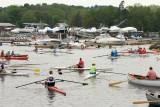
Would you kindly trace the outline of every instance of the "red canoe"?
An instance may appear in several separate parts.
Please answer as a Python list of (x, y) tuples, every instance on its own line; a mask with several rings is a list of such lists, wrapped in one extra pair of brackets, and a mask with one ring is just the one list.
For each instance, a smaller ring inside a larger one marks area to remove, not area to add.
[(29, 58), (27, 57), (0, 57), (0, 59), (5, 59), (9, 60), (13, 59), (18, 60), (27, 60)]
[(56, 91), (64, 95), (65, 96), (66, 96), (66, 92), (65, 92), (58, 88), (54, 86), (49, 86), (45, 84), (46, 83), (41, 81), (40, 83), (50, 89), (54, 91)]

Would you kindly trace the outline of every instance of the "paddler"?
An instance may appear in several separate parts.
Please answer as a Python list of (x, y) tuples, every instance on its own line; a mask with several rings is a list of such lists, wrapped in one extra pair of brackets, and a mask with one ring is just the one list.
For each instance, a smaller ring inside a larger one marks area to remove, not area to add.
[(142, 54), (142, 48), (139, 49), (139, 54)]
[(112, 49), (111, 56), (114, 56), (114, 51)]
[(9, 50), (6, 54), (6, 57), (10, 57), (10, 52)]
[(7, 72), (4, 68), (4, 63), (2, 63), (1, 68), (3, 72), (7, 73)]
[(11, 56), (14, 56), (14, 54), (15, 56), (14, 51), (12, 51)]
[(151, 80), (156, 80), (157, 79), (156, 72), (152, 70), (154, 69), (151, 67), (149, 68), (149, 72), (148, 72), (146, 77)]
[(4, 57), (4, 50), (2, 50), (1, 53), (1, 57)]
[(84, 61), (83, 63), (82, 58), (80, 58), (80, 60), (78, 64), (73, 67), (75, 68), (84, 68)]
[(55, 84), (55, 76), (53, 75), (53, 71), (49, 71), (49, 76), (48, 74), (47, 81), (44, 83), (49, 86), (54, 86)]
[(142, 53), (145, 54), (146, 54), (146, 50), (147, 49), (143, 48)]
[(114, 56), (117, 56), (118, 52), (117, 54), (117, 50), (114, 51)]
[(90, 68), (90, 74), (96, 74), (96, 69), (95, 65), (97, 64), (93, 63), (92, 62), (92, 66)]
[(111, 43), (110, 43), (109, 47), (111, 50), (112, 46)]

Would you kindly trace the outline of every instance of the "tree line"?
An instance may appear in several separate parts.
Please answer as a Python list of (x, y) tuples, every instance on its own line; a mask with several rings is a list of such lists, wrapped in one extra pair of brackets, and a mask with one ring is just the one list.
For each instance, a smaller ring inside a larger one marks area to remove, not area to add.
[(149, 6), (143, 6), (140, 4), (136, 4), (132, 6), (128, 6), (121, 10), (117, 7), (111, 6), (112, 5), (106, 6), (100, 6), (96, 5), (91, 7), (75, 6), (74, 5), (70, 6), (63, 4), (56, 4), (56, 3), (49, 5), (45, 3), (41, 4), (38, 4), (34, 5), (24, 4), (24, 6), (20, 6), (12, 5), (4, 8), (0, 8), (0, 23), (10, 23), (14, 24), (18, 27), (22, 27), (22, 23), (39, 23), (41, 22), (49, 24), (52, 28), (56, 23), (66, 23), (71, 27), (83, 27), (87, 28), (94, 27), (98, 28), (100, 25), (104, 25), (109, 27), (113, 25), (116, 25), (127, 18), (128, 22), (120, 26), (121, 27), (126, 27), (130, 26), (135, 27), (140, 31), (151, 32), (159, 32), (160, 26), (160, 6), (153, 5)]

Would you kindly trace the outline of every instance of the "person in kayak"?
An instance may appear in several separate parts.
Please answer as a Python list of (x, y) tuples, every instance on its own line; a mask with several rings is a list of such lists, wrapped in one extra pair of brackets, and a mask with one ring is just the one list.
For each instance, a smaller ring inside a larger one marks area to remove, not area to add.
[(114, 56), (114, 53), (112, 49), (111, 56)]
[(145, 54), (146, 54), (146, 50), (147, 49), (143, 48), (142, 53)]
[(142, 48), (139, 49), (139, 54), (142, 54)]
[(118, 52), (117, 54), (117, 50), (114, 51), (114, 56), (117, 56)]
[(49, 71), (49, 76), (47, 77), (47, 81), (44, 83), (49, 86), (54, 86), (55, 84), (55, 76), (53, 75), (53, 71)]
[(6, 54), (6, 57), (10, 57), (10, 52), (9, 50)]
[(1, 53), (1, 57), (4, 57), (4, 50), (2, 50)]
[(11, 56), (14, 56), (14, 54), (15, 56), (14, 51), (12, 51)]
[(92, 62), (92, 66), (90, 68), (90, 74), (96, 74), (96, 69), (95, 65), (97, 64), (93, 63)]
[(4, 63), (2, 63), (1, 68), (3, 72), (7, 73), (7, 72), (4, 67)]
[(84, 68), (84, 61), (83, 63), (82, 59), (81, 57), (79, 62), (76, 66), (79, 68)]
[(146, 78), (147, 76), (147, 79), (154, 80), (158, 79), (157, 78), (155, 70), (154, 72), (152, 67), (151, 66), (149, 69), (149, 73), (148, 71)]

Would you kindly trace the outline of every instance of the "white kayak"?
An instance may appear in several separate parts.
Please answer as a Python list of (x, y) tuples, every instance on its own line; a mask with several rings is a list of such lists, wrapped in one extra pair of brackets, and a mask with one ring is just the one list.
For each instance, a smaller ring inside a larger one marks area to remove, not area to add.
[(84, 77), (84, 80), (86, 80), (92, 77), (94, 77), (100, 73), (101, 72), (96, 72), (96, 74), (90, 74)]
[(29, 76), (29, 74), (27, 73), (0, 73), (0, 75), (4, 75), (15, 76)]
[[(90, 68), (75, 68), (63, 67), (55, 67), (52, 69), (56, 69), (67, 70), (90, 70)], [(114, 68), (96, 68), (96, 70), (102, 70), (109, 71), (113, 69)]]

